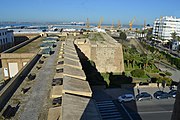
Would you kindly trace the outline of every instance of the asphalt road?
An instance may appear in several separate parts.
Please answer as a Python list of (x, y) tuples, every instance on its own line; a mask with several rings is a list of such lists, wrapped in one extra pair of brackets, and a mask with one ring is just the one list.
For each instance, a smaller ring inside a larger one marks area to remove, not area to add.
[(131, 116), (133, 120), (169, 120), (171, 119), (171, 115), (173, 110), (174, 101), (175, 99), (171, 98), (173, 99), (168, 99), (158, 100), (154, 99), (149, 101), (141, 101), (133, 102), (123, 103), (124, 108), (128, 111), (129, 115)]
[(162, 63), (156, 63), (156, 66), (163, 71), (167, 71), (173, 74), (169, 77), (174, 81), (179, 82), (180, 80), (180, 70), (178, 70), (169, 66)]

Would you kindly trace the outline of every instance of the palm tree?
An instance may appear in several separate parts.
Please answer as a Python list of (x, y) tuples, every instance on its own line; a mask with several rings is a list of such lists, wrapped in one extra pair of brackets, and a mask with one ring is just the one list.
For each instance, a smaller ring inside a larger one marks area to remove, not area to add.
[(124, 54), (124, 60), (127, 61), (127, 66), (129, 69), (130, 64), (129, 66), (130, 62), (129, 62), (131, 58), (131, 57), (129, 53), (127, 52), (125, 53)]
[(134, 60), (133, 61), (133, 69), (135, 65), (136, 62), (137, 66), (139, 64), (141, 64), (141, 59), (140, 54), (134, 54), (132, 55)]
[(177, 37), (177, 33), (174, 31), (175, 32), (171, 33), (171, 36), (174, 41)]

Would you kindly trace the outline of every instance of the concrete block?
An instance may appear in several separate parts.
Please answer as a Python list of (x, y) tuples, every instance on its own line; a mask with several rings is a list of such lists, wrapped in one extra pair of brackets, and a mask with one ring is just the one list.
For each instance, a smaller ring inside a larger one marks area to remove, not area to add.
[(84, 80), (86, 80), (86, 77), (84, 71), (80, 69), (72, 67), (65, 65), (64, 66), (64, 71), (63, 75), (66, 76), (77, 78)]
[(75, 68), (82, 69), (82, 67), (80, 61), (75, 61), (70, 59), (64, 58), (64, 65), (70, 66)]
[(55, 108), (50, 108), (48, 112), (48, 116), (47, 120), (59, 120), (61, 113), (61, 109), (63, 108), (59, 107), (53, 107)]
[(53, 86), (51, 92), (51, 96), (49, 97), (53, 98), (62, 97), (62, 85), (60, 86)]
[(62, 101), (62, 120), (92, 120), (96, 119), (97, 120), (101, 120), (101, 118), (94, 102), (92, 99), (83, 97), (77, 96), (66, 94), (64, 96), (63, 94)]
[(86, 81), (79, 79), (71, 77), (65, 76), (63, 78), (63, 93), (68, 93), (78, 95), (90, 97), (92, 96), (92, 92), (90, 87), (88, 81)]

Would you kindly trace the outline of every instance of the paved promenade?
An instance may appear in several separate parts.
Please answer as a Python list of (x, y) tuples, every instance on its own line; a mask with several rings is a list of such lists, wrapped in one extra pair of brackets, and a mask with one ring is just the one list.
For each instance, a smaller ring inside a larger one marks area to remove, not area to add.
[[(47, 101), (47, 97), (49, 92), (51, 88), (51, 81), (53, 78), (55, 67), (54, 63), (55, 64), (56, 63), (55, 61), (57, 57), (57, 50), (59, 46), (58, 45), (55, 49), (56, 52), (54, 54), (47, 58), (47, 60), (41, 71), (39, 72), (34, 81), (36, 82), (32, 88), (32, 93), (29, 100), (28, 101), (24, 109), (24, 111), (20, 116), (20, 120), (38, 120), (40, 114), (46, 105)], [(57, 44), (59, 45), (58, 42)]]

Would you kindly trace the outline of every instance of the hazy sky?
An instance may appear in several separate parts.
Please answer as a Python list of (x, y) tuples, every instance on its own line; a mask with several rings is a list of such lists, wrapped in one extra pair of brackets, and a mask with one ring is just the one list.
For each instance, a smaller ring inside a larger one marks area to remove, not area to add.
[(27, 21), (40, 22), (53, 21), (51, 22), (58, 21), (85, 21), (88, 17), (91, 23), (98, 22), (101, 16), (104, 18), (104, 23), (112, 23), (113, 20), (115, 24), (119, 19), (123, 24), (127, 24), (132, 18), (136, 17), (135, 24), (143, 24), (145, 18), (148, 23), (152, 24), (155, 18), (162, 16), (173, 16), (180, 17), (180, 0), (0, 0), (0, 21)]

